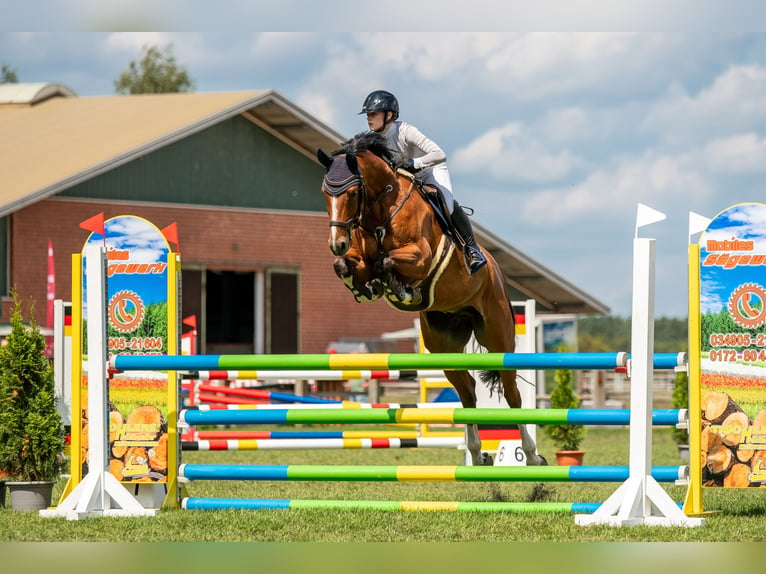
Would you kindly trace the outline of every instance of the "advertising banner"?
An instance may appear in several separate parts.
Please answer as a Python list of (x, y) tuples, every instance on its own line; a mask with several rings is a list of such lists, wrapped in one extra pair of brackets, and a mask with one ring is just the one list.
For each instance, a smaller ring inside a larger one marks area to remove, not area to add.
[[(107, 331), (109, 357), (126, 354), (167, 354), (174, 345), (176, 326), (171, 323), (175, 315), (168, 306), (176, 304), (169, 300), (169, 245), (163, 233), (148, 220), (126, 214), (104, 221), (104, 233), (91, 233), (82, 251), (91, 243), (105, 244), (107, 252)], [(122, 482), (141, 483), (165, 483), (168, 478), (168, 416), (175, 413), (175, 406), (169, 404), (171, 396), (167, 372), (131, 372), (113, 374), (108, 383), (109, 411), (109, 472)], [(86, 288), (82, 288), (83, 319), (83, 370), (81, 391), (83, 415), (82, 437), (87, 437), (87, 321), (88, 313)], [(81, 444), (83, 474), (87, 474), (87, 444)], [(84, 285), (84, 274), (88, 264), (87, 258), (82, 267)]]
[(700, 312), (700, 385), (702, 486), (733, 488), (766, 485), (766, 224), (766, 205), (758, 203), (743, 203), (728, 208), (713, 219), (701, 236), (699, 244)]

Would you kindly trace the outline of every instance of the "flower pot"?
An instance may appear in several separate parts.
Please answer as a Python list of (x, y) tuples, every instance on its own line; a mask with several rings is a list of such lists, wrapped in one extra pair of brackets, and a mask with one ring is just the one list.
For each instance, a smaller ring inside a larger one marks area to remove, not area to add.
[(689, 449), (689, 444), (679, 444), (677, 445), (679, 457), (682, 461), (689, 462), (690, 458)]
[(575, 451), (555, 451), (558, 466), (581, 466), (583, 463), (583, 458), (586, 451), (577, 450)]
[(7, 480), (10, 476), (8, 472), (0, 470), (0, 508), (5, 507), (6, 495), (6, 489), (5, 484)]
[(55, 481), (10, 481), (5, 483), (8, 489), (11, 509), (19, 511), (37, 511), (46, 509), (51, 505), (52, 493)]

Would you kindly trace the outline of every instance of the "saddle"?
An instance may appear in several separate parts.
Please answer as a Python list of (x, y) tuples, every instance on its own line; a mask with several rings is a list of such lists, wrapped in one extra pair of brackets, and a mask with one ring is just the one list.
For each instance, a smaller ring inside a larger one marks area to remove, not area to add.
[(451, 223), (450, 213), (444, 201), (443, 195), (435, 186), (427, 184), (421, 179), (414, 174), (400, 167), (396, 172), (415, 184), (416, 188), (427, 203), (432, 209), (443, 234), (462, 248), (465, 244), (463, 239)]

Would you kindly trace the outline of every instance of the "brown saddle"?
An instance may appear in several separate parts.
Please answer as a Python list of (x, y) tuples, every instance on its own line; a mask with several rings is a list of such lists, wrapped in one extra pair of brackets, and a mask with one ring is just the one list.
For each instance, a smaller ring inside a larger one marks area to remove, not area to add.
[(436, 186), (426, 183), (416, 175), (400, 167), (397, 172), (415, 184), (419, 192), (426, 202), (433, 210), (442, 232), (446, 235), (454, 242), (462, 248), (465, 244), (465, 242), (460, 234), (452, 224), (449, 210), (440, 191)]

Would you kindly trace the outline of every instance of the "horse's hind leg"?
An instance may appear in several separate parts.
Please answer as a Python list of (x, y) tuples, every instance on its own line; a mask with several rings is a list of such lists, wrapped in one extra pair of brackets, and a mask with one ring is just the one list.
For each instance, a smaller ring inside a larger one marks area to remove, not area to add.
[[(420, 315), (422, 335), (426, 347), (433, 353), (462, 353), (471, 335), (470, 323), (465, 320), (437, 312), (427, 312)], [(464, 408), (476, 408), (476, 382), (468, 371), (445, 371), (445, 376), (455, 389)], [(478, 432), (478, 424), (467, 424), (465, 428), (466, 432), (466, 447), (471, 456), (473, 466), (480, 466), (487, 463), (481, 452), (481, 442)]]
[[(500, 313), (490, 315), (485, 322), (477, 324), (475, 331), (477, 341), (490, 352), (513, 352), (515, 348), (515, 330), (513, 318), (508, 300), (501, 297), (500, 302)], [(523, 408), (521, 394), (518, 387), (517, 374), (515, 370), (495, 371), (492, 376), (499, 376), (502, 382), (504, 396), (510, 408)], [(522, 442), (522, 449), (526, 456), (526, 464), (532, 466), (547, 465), (546, 459), (537, 453), (537, 448), (534, 440), (526, 425), (520, 424), (519, 429)], [(529, 409), (535, 405), (527, 405)]]
[[(526, 464), (532, 466), (547, 465), (547, 460), (542, 456), (537, 453), (537, 449), (535, 441), (528, 429), (526, 424), (519, 424), (518, 427), (520, 432), (522, 444), (522, 449), (526, 456)], [(516, 371), (500, 371), (499, 373), (502, 380), (504, 395), (510, 408), (522, 408), (522, 402), (520, 393), (517, 384), (517, 375)]]
[[(475, 380), (467, 371), (445, 371), (445, 375), (457, 392), (462, 404), (464, 408), (476, 408)], [(466, 440), (466, 447), (471, 457), (472, 466), (480, 466), (492, 463), (481, 451), (481, 440), (478, 433), (478, 424), (466, 424), (465, 428)]]

